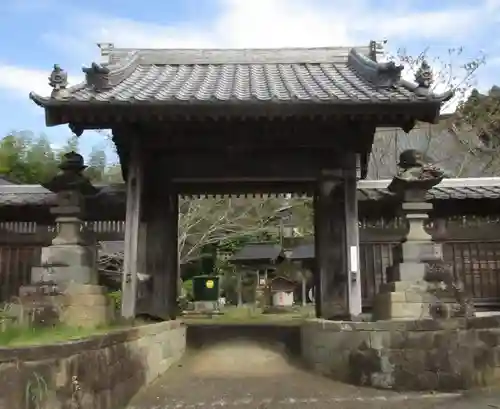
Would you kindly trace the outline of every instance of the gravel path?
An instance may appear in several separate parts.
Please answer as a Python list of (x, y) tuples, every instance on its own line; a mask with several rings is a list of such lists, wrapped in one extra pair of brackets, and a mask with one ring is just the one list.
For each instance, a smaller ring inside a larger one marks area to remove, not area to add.
[(210, 408), (251, 409), (280, 408), (299, 409), (305, 408), (312, 409), (360, 409), (364, 408), (377, 409), (388, 408), (413, 409), (496, 409), (495, 404), (500, 409), (500, 393), (460, 395), (456, 394), (437, 394), (399, 393), (352, 386), (333, 381), (307, 372), (288, 362), (280, 352), (267, 349), (255, 344), (232, 342), (189, 354), (181, 361), (155, 382), (135, 397), (127, 409), (199, 409)]

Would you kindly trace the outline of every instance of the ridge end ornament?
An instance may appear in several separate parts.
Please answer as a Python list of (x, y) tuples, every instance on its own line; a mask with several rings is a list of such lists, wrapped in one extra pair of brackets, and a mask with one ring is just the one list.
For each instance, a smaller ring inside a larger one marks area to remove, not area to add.
[(49, 86), (53, 89), (50, 97), (56, 97), (58, 98), (67, 96), (68, 76), (66, 71), (61, 68), (59, 64), (54, 64), (52, 72), (48, 78), (49, 82)]
[(415, 81), (419, 88), (429, 89), (432, 85), (434, 81), (433, 74), (432, 70), (429, 64), (426, 60), (423, 60), (415, 75)]

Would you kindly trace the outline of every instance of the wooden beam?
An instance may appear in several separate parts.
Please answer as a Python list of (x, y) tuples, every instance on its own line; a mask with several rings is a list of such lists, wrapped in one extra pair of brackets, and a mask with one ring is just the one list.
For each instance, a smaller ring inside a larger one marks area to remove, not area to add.
[(125, 230), (124, 245), (124, 256), (122, 286), (122, 299), (121, 314), (124, 319), (131, 319), (135, 317), (136, 310), (137, 284), (139, 242), (139, 233), (141, 214), (141, 204), (143, 181), (143, 164), (138, 145), (135, 143), (130, 152), (128, 168), (126, 206)]

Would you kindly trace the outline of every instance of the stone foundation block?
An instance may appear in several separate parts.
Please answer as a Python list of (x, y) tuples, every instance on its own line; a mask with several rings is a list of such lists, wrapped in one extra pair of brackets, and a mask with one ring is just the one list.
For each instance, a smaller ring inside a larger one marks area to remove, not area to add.
[(83, 284), (97, 284), (98, 278), (95, 268), (86, 266), (50, 266), (48, 267), (32, 267), (31, 276), (31, 283), (50, 282), (58, 283), (69, 282), (73, 282)]
[(374, 320), (409, 319), (414, 320), (430, 318), (430, 302), (431, 298), (429, 294), (408, 291), (406, 292), (391, 292), (378, 294), (374, 300)]
[(104, 288), (96, 285), (79, 285), (74, 283), (64, 286), (57, 286), (51, 292), (32, 286), (21, 287), (19, 301), (17, 307), (12, 309), (20, 320), (28, 320), (34, 325), (53, 325), (60, 323), (75, 327), (94, 327), (106, 325), (114, 319), (114, 307), (107, 296)]
[(59, 266), (57, 265), (66, 266), (82, 266), (95, 267), (96, 259), (96, 252), (94, 246), (86, 246), (71, 244), (66, 245), (50, 245), (52, 246), (42, 248), (41, 253), (41, 263), (44, 267), (46, 265), (53, 266), (51, 265)]

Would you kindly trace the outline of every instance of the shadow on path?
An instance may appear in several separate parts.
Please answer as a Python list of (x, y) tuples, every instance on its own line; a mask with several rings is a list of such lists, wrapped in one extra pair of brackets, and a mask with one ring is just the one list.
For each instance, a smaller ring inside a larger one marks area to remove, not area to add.
[(129, 405), (129, 409), (160, 409), (249, 408), (295, 409), (304, 408), (318, 409), (335, 408), (363, 408), (378, 409), (387, 408), (424, 409), (441, 407), (440, 404), (456, 403), (457, 395), (431, 394), (407, 394), (357, 387), (340, 383), (305, 371), (291, 361), (285, 353), (285, 348), (275, 347), (254, 342), (241, 340), (233, 340), (212, 345), (188, 352), (185, 358), (156, 381), (137, 395)]

